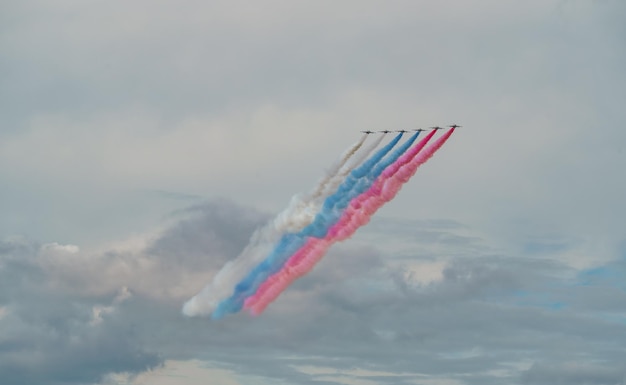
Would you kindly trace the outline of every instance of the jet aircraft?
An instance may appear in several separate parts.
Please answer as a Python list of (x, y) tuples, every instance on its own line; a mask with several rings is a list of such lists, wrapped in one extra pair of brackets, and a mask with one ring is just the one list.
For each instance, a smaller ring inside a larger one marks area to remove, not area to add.
[(365, 131), (360, 131), (363, 133), (370, 134), (374, 133), (374, 131), (367, 130)]
[(396, 130), (396, 132), (402, 133), (406, 133), (409, 131), (405, 130)]
[(456, 124), (452, 124), (451, 126), (450, 124), (450, 128), (452, 128), (463, 127), (461, 126)]
[(386, 130), (382, 130), (384, 131), (378, 131), (385, 134), (391, 133), (390, 132), (392, 131)]
[(434, 130), (439, 130), (444, 129), (443, 127), (435, 126), (433, 127), (429, 127)]
[(413, 129), (413, 131), (418, 132), (422, 132), (427, 130), (420, 128), (416, 129)]

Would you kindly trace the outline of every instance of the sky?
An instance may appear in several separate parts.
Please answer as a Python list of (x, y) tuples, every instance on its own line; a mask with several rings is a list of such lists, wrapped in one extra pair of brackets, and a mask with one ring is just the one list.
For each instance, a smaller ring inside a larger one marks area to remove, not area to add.
[[(620, 0), (333, 1), (177, 1), (27, 0), (0, 4), (0, 352), (0, 379), (8, 385), (136, 385), (397, 384), (418, 385), (529, 384), (626, 385), (626, 236), (623, 231), (626, 155), (626, 74), (626, 3)], [(245, 247), (253, 231), (283, 209), (294, 194), (309, 191), (340, 154), (360, 137), (360, 130), (407, 129), (456, 123), (463, 125), (387, 206), (353, 238), (335, 246), (315, 270), (292, 286), (258, 318), (241, 313), (218, 321), (182, 316), (180, 307)]]

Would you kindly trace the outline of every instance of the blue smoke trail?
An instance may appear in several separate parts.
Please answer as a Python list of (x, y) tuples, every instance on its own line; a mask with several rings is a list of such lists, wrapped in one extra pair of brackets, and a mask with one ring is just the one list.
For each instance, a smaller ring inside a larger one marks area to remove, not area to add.
[(399, 134), (388, 144), (375, 153), (371, 158), (350, 173), (344, 182), (340, 185), (335, 193), (326, 198), (322, 208), (312, 223), (296, 234), (292, 233), (283, 235), (277, 245), (267, 258), (253, 269), (236, 287), (232, 296), (224, 300), (217, 306), (212, 315), (213, 319), (220, 319), (227, 313), (234, 313), (240, 311), (246, 298), (254, 293), (262, 283), (272, 274), (279, 270), (288, 259), (292, 255), (305, 244), (307, 237), (311, 236), (321, 238), (325, 236), (328, 230), (339, 218), (342, 212), (352, 199), (368, 189), (377, 177), (382, 173), (385, 168), (397, 160), (417, 139), (419, 131), (386, 158), (385, 157), (401, 139), (403, 134)]
[(338, 221), (342, 213), (347, 207), (351, 200), (366, 191), (388, 166), (395, 162), (397, 159), (411, 147), (419, 135), (418, 131), (397, 149), (383, 160), (379, 159), (369, 167), (369, 171), (365, 173), (360, 172), (358, 177), (354, 175), (349, 176), (344, 185), (350, 185), (349, 189), (344, 189), (340, 194), (339, 190), (325, 201), (322, 210), (316, 216), (313, 222), (302, 230), (303, 235), (318, 238), (324, 238), (327, 234), (329, 228)]

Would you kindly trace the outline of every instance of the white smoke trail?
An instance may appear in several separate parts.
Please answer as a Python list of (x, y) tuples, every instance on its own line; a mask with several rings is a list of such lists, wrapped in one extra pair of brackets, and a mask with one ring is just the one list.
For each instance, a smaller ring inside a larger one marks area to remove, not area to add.
[(280, 213), (271, 221), (253, 234), (248, 245), (237, 258), (225, 264), (210, 283), (197, 294), (186, 302), (183, 307), (183, 313), (188, 316), (203, 315), (209, 315), (221, 301), (230, 296), (236, 284), (242, 280), (249, 271), (262, 261), (265, 256), (270, 252), (275, 242), (286, 232), (298, 232), (314, 220), (319, 204), (314, 203), (322, 200), (336, 189), (346, 175), (369, 155), (382, 140), (382, 136), (363, 151), (359, 155), (348, 167), (343, 168), (362, 146), (368, 134), (364, 134), (354, 145), (350, 147), (334, 165), (330, 167), (325, 176), (320, 180), (311, 194), (305, 195), (299, 194), (293, 197), (287, 208)]
[[(307, 196), (297, 195), (293, 197), (289, 206), (279, 214), (274, 221), (277, 228), (282, 230), (278, 235), (288, 232), (294, 233), (298, 232), (308, 225), (313, 221), (326, 197), (334, 193), (339, 186), (350, 172), (364, 161), (380, 144), (385, 136), (381, 136), (372, 143), (353, 156), (360, 147), (354, 147), (351, 151), (347, 151), (338, 166), (331, 168), (332, 174), (329, 173), (326, 178), (319, 182), (314, 192)], [(271, 242), (277, 241), (278, 237)]]
[(348, 166), (329, 179), (328, 183), (323, 186), (324, 188), (318, 196), (313, 196), (312, 205), (308, 211), (312, 211), (316, 214), (319, 210), (321, 205), (325, 199), (327, 197), (336, 191), (337, 189), (349, 174), (353, 170), (363, 162), (380, 144), (386, 135), (380, 135), (377, 139), (362, 151), (357, 156), (353, 158)]

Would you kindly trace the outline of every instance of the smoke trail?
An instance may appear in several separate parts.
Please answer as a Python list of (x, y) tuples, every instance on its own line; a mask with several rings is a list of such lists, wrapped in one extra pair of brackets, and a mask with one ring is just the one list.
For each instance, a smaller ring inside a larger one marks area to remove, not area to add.
[(326, 177), (319, 182), (315, 190), (311, 194), (310, 198), (314, 199), (322, 194), (326, 187), (333, 177), (336, 177), (341, 169), (347, 162), (358, 150), (363, 144), (368, 136), (368, 134), (363, 134), (360, 140), (352, 147), (345, 152), (338, 162), (329, 168), (327, 172)]
[[(388, 161), (380, 165), (384, 167), (377, 167), (377, 176), (381, 175), (377, 180), (384, 178), (386, 180), (398, 170), (399, 166), (405, 164), (418, 154), (434, 135), (436, 131), (432, 131), (414, 147), (413, 147), (407, 152), (408, 146), (402, 146), (405, 151), (404, 153), (397, 151), (394, 153), (395, 157), (391, 157)], [(300, 259), (307, 255), (305, 252), (298, 252), (297, 255), (293, 255), (287, 262), (288, 266), (293, 266), (299, 263)], [(412, 144), (419, 134), (418, 131), (407, 143), (408, 145)], [(352, 214), (344, 212), (343, 215), (352, 215)], [(269, 283), (263, 286), (268, 287)], [(310, 242), (314, 242), (314, 240), (310, 240)], [(355, 200), (354, 198), (351, 202)]]
[(335, 175), (327, 184), (322, 187), (324, 188), (319, 190), (318, 194), (314, 194), (313, 197), (316, 201), (322, 198), (325, 198), (335, 191), (350, 173), (359, 165), (364, 162), (367, 157), (378, 147), (386, 135), (379, 135), (379, 137), (365, 149), (362, 151), (350, 161), (350, 165)]
[[(218, 303), (230, 295), (236, 283), (242, 280), (249, 271), (261, 261), (264, 256), (271, 251), (271, 246), (279, 236), (287, 231), (298, 231), (311, 223), (315, 216), (315, 206), (310, 203), (323, 195), (327, 185), (336, 183), (337, 178), (343, 173), (342, 169), (355, 154), (359, 154), (357, 160), (362, 159), (371, 153), (380, 142), (382, 137), (366, 148), (363, 155), (357, 152), (363, 145), (368, 135), (364, 134), (356, 143), (352, 145), (317, 184), (312, 194), (302, 197), (298, 195), (294, 197), (287, 208), (266, 225), (254, 232), (248, 245), (235, 260), (227, 262), (210, 283), (197, 294), (186, 302), (183, 307), (183, 314), (190, 316), (212, 313)], [(352, 170), (358, 163), (353, 161), (347, 169)]]
[[(323, 207), (315, 218), (311, 225), (304, 229), (303, 235), (319, 238), (323, 238), (331, 225), (337, 221), (351, 200), (369, 188), (374, 181), (389, 165), (394, 163), (399, 157), (405, 153), (419, 136), (419, 131), (392, 153), (388, 156), (378, 158), (376, 162), (372, 162), (371, 166), (368, 172), (362, 175), (355, 172), (354, 174), (359, 176), (345, 182), (338, 188), (337, 192), (329, 197), (324, 203)], [(395, 145), (401, 136), (401, 133), (391, 144)]]
[[(259, 315), (272, 302), (294, 281), (311, 270), (324, 255), (328, 249), (333, 243), (344, 240), (354, 234), (358, 228), (368, 223), (374, 213), (387, 202), (394, 198), (404, 184), (414, 175), (418, 168), (432, 157), (455, 131), (451, 129), (423, 152), (419, 150), (427, 140), (431, 138), (434, 131), (415, 147), (416, 151), (412, 151), (388, 168), (372, 186), (369, 190), (353, 200), (338, 222), (333, 225), (324, 239), (309, 239), (306, 244), (287, 261), (279, 273), (275, 274), (262, 284), (254, 295), (246, 299), (245, 306), (253, 315)], [(411, 160), (410, 155), (414, 156)]]
[[(284, 233), (289, 232), (296, 233), (300, 231), (314, 220), (315, 216), (321, 209), (321, 204), (325, 198), (335, 191), (348, 174), (359, 165), (379, 146), (385, 136), (381, 135), (373, 142), (353, 157), (347, 166), (343, 168), (339, 167), (333, 168), (334, 175), (318, 184), (317, 190), (309, 196), (303, 197), (299, 195), (294, 196), (291, 201), (289, 207), (279, 214), (275, 220), (275, 226), (281, 230), (273, 239), (266, 240), (273, 244), (278, 241), (278, 237)], [(265, 250), (266, 255), (271, 250)], [(353, 153), (356, 151), (349, 151), (348, 154)], [(347, 160), (343, 165), (347, 164)]]
[(352, 196), (357, 196), (361, 192), (351, 193), (360, 178), (367, 177), (375, 168), (376, 164), (384, 158), (402, 138), (404, 134), (400, 133), (388, 144), (378, 151), (364, 163), (353, 170), (339, 187), (336, 192), (326, 198), (322, 207), (315, 217), (314, 221), (305, 227), (298, 233), (288, 233), (283, 235), (273, 251), (242, 280), (236, 286), (232, 295), (218, 304), (213, 313), (213, 319), (222, 318), (225, 314), (238, 312), (242, 308), (245, 298), (255, 293), (257, 289), (268, 276), (278, 271), (290, 255), (296, 252), (305, 242), (307, 236), (324, 237), (335, 214), (336, 210), (341, 210), (346, 207)]
[(392, 177), (385, 179), (381, 177), (376, 183), (374, 183), (368, 192), (360, 196), (351, 203), (353, 209), (345, 211), (347, 215), (340, 221), (329, 231), (340, 241), (344, 240), (351, 236), (360, 227), (366, 224), (377, 210), (385, 204), (394, 198), (403, 186), (417, 171), (420, 166), (428, 161), (445, 143), (454, 132), (454, 128), (451, 128), (424, 151), (419, 153), (407, 164), (401, 165), (395, 169), (390, 169)]

